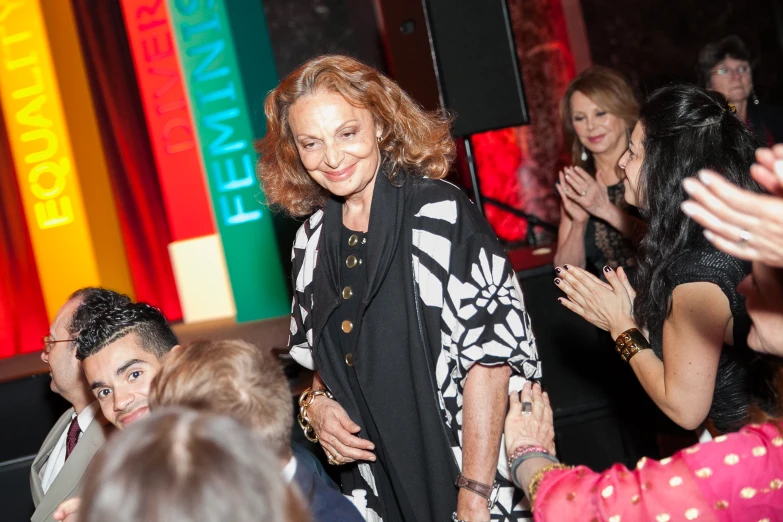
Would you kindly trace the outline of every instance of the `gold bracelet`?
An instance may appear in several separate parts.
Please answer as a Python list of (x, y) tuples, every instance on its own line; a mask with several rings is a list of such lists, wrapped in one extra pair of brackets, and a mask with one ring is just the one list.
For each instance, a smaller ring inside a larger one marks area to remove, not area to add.
[(327, 389), (315, 390), (311, 387), (302, 392), (298, 402), (299, 403), (300, 411), (297, 417), (298, 422), (303, 431), (306, 438), (311, 442), (318, 443), (319, 439), (307, 415), (307, 410), (318, 396), (325, 396), (329, 399), (334, 400), (334, 397)]
[(631, 328), (620, 334), (616, 340), (616, 349), (624, 362), (629, 362), (631, 358), (644, 349), (651, 349), (650, 345), (648, 341), (640, 331), (636, 328)]
[(559, 463), (550, 464), (541, 468), (534, 473), (529, 482), (528, 489), (529, 498), (531, 506), (534, 504), (537, 491), (545, 474), (551, 471), (561, 469), (561, 470), (572, 469), (572, 466)]

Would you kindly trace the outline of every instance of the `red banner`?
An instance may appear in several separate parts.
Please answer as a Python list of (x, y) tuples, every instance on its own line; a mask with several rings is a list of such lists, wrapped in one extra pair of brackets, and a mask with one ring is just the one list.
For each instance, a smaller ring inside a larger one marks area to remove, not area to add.
[(215, 230), (202, 167), (174, 43), (166, 2), (161, 0), (121, 0), (130, 45), (133, 56), (139, 87), (166, 207), (172, 240), (179, 241), (215, 234)]

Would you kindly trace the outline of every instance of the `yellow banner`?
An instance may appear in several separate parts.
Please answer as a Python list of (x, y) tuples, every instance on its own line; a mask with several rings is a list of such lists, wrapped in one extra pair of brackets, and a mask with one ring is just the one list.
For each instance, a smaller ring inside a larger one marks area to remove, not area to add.
[[(0, 0), (0, 102), (6, 125), (48, 314), (52, 318), (69, 294), (80, 287), (100, 285), (130, 294), (132, 287), (89, 89), (70, 1), (43, 2), (55, 12), (45, 13), (39, 0)], [(47, 34), (46, 19), (51, 20), (52, 34)], [(63, 103), (72, 104), (67, 119)], [(69, 60), (55, 69), (55, 60)], [(63, 96), (63, 80), (66, 84), (67, 100)]]

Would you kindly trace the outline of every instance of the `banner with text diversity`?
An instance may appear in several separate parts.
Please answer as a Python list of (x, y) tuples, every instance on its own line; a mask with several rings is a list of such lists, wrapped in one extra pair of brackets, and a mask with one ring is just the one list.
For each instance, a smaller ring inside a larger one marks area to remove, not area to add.
[(199, 145), (182, 79), (182, 73), (178, 59), (167, 4), (159, 0), (122, 0), (121, 4), (146, 121), (166, 209), (172, 240), (168, 248), (184, 318), (186, 322), (234, 317), (236, 312), (223, 250), (214, 222), (209, 194), (199, 152)]
[[(106, 286), (132, 295), (132, 288), (110, 184), (103, 157), (77, 32), (69, 2), (43, 2), (36, 0), (3, 0), (0, 6), (0, 99), (47, 311), (50, 319), (73, 290), (85, 286)], [(52, 46), (57, 46), (58, 55), (56, 67)], [(67, 96), (70, 111), (66, 113), (63, 96)]]
[[(223, 248), (236, 306), (238, 322), (284, 315), (290, 312), (288, 280), (283, 274), (272, 220), (255, 176), (256, 155), (253, 148), (254, 134), (238, 59), (238, 53), (228, 16), (226, 2), (222, 0), (187, 1), (183, 0), (167, 0), (172, 28), (176, 38), (178, 54), (198, 138), (202, 160), (206, 172), (213, 210)], [(250, 17), (260, 3), (256, 0), (231, 0), (234, 12), (246, 5)], [(262, 17), (257, 22), (257, 34), (268, 47), (264, 21)], [(259, 48), (248, 47), (245, 52), (254, 52)]]

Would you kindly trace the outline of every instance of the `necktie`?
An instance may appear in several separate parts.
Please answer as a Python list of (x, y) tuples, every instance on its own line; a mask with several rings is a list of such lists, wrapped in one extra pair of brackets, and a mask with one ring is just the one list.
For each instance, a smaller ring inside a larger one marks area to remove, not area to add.
[(76, 416), (72, 421), (68, 430), (66, 441), (66, 460), (71, 454), (79, 439), (79, 435), (81, 431)]

